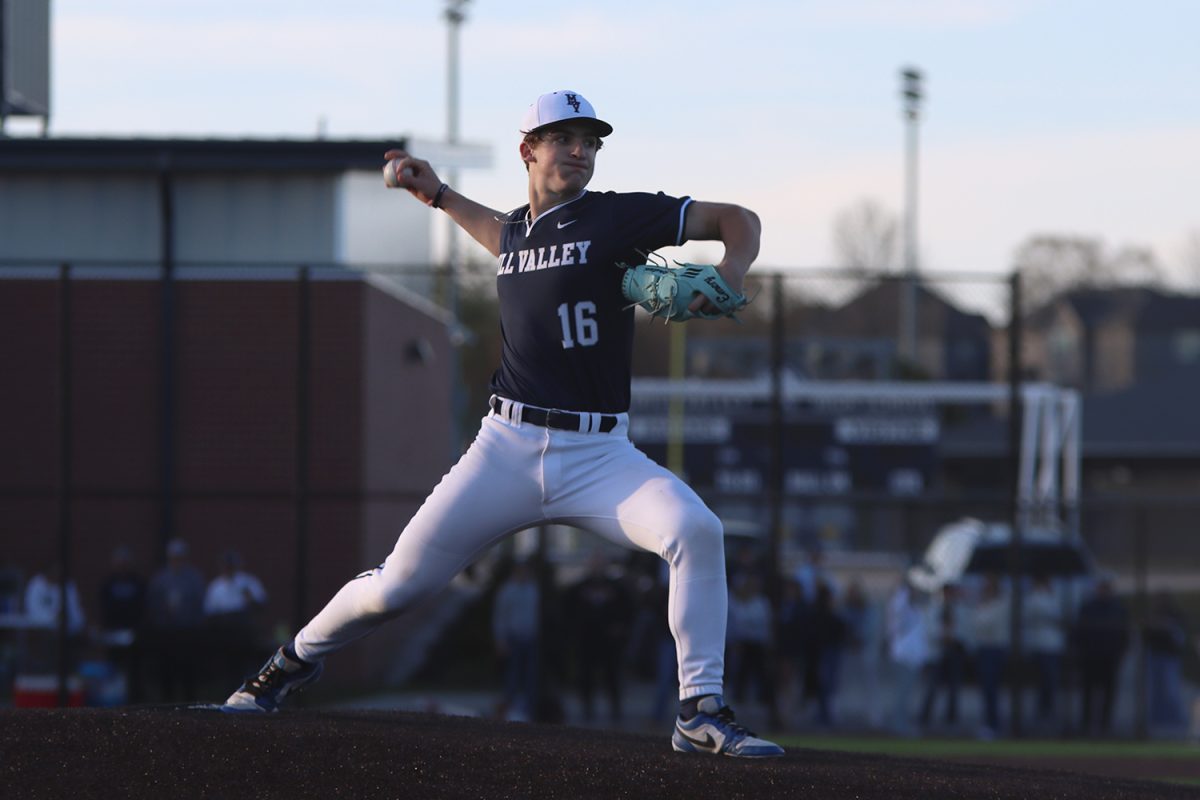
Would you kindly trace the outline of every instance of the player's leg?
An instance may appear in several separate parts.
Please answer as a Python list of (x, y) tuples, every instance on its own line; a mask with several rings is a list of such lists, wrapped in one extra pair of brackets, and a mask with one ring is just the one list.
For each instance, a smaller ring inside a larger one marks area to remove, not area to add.
[(531, 427), (516, 428), (488, 417), (471, 447), (435, 488), (400, 535), (393, 550), (383, 564), (352, 579), (296, 637), (296, 653), (306, 661), (319, 660), (443, 588), (457, 574), (493, 542), (538, 520), (541, 498), (540, 454), (545, 430)]
[(677, 647), (681, 700), (723, 692), (725, 634), (728, 609), (722, 525), (690, 488), (646, 458), (647, 465), (626, 463), (603, 471), (609, 475), (596, 483), (585, 481), (578, 485), (572, 515), (550, 515), (566, 524), (592, 531), (621, 545), (647, 550), (661, 556), (668, 564), (668, 623)]
[(738, 724), (722, 699), (726, 622), (728, 605), (723, 528), (719, 520), (687, 485), (632, 446), (617, 430), (610, 438), (572, 434), (578, 441), (560, 450), (562, 485), (553, 484), (547, 474), (548, 516), (582, 529), (590, 530), (624, 546), (632, 546), (659, 554), (669, 566), (668, 622), (676, 643), (679, 667), (681, 710), (672, 744), (676, 750), (748, 757), (782, 756), (783, 750)]
[(367, 634), (386, 621), (438, 591), (491, 543), (538, 520), (541, 498), (540, 452), (545, 429), (517, 428), (487, 417), (474, 443), (436, 487), (404, 529), (390, 555), (379, 567), (362, 573), (344, 585), (308, 624), (225, 703), (229, 710), (274, 710), (280, 699), (317, 679), (324, 657)]

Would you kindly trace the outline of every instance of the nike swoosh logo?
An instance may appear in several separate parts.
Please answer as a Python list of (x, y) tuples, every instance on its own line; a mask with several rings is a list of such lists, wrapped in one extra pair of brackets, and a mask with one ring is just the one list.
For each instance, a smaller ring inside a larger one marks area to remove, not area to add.
[(716, 750), (716, 745), (715, 741), (710, 733), (706, 733), (703, 740), (697, 739), (689, 735), (681, 729), (679, 729), (681, 736), (697, 746), (704, 749), (712, 751)]
[(561, 222), (557, 223), (557, 228), (561, 230), (562, 229), (578, 221), (577, 219), (575, 219), (565, 222)]

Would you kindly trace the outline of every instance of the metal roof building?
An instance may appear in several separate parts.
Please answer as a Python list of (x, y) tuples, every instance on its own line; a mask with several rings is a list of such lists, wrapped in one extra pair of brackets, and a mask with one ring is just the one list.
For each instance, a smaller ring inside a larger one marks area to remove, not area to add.
[[(402, 192), (388, 192), (379, 177), (385, 150), (408, 144), (403, 138), (389, 141), (12, 138), (0, 140), (0, 267), (68, 262), (84, 265), (183, 265), (353, 265), (394, 270), (426, 268), (431, 261), (430, 213)], [(485, 149), (461, 147), (438, 155), (459, 165), (480, 166), (488, 163)]]

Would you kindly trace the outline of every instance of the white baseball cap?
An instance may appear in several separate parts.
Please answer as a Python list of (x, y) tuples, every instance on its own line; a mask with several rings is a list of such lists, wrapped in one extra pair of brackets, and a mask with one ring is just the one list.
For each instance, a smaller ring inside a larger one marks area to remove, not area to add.
[(576, 91), (560, 90), (540, 95), (534, 103), (530, 105), (523, 118), (521, 132), (526, 134), (534, 132), (554, 124), (576, 120), (586, 120), (593, 124), (599, 136), (603, 137), (612, 133), (613, 129), (611, 125), (597, 118), (592, 104)]

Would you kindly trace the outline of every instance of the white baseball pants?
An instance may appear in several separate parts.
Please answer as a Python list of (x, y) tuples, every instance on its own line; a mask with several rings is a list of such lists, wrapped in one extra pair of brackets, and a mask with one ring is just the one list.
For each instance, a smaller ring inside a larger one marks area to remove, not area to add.
[(556, 522), (591, 531), (617, 543), (656, 553), (669, 564), (669, 625), (676, 644), (681, 699), (722, 692), (727, 600), (722, 524), (688, 485), (638, 451), (628, 439), (628, 415), (619, 414), (617, 427), (608, 433), (584, 433), (551, 429), (520, 422), (520, 404), (505, 401), (506, 417), (490, 411), (471, 447), (435, 488), (405, 528), (383, 565), (347, 583), (295, 637), (296, 654), (306, 661), (318, 661), (438, 591), (493, 543), (522, 529)]

